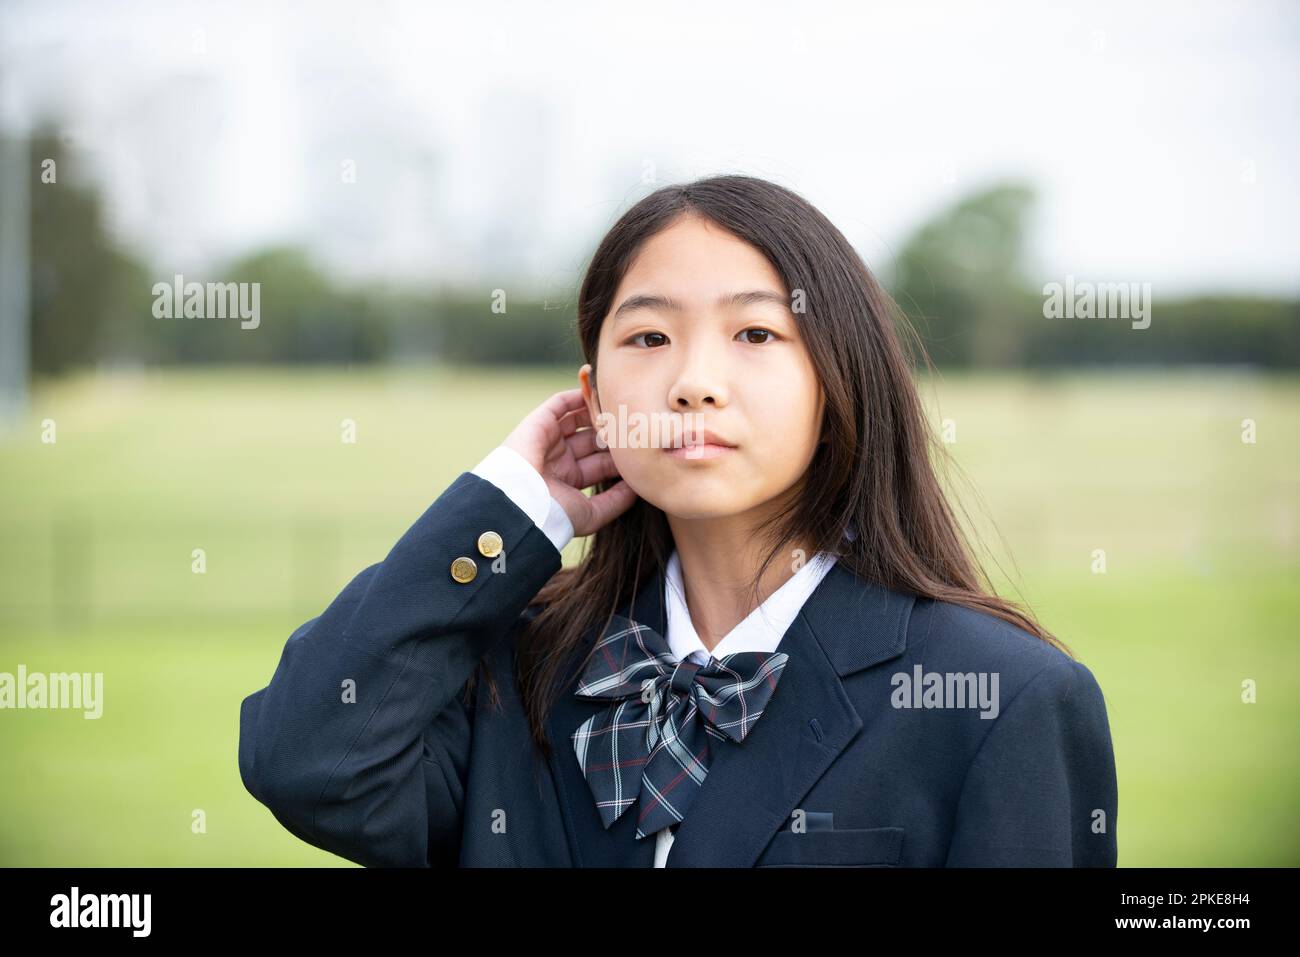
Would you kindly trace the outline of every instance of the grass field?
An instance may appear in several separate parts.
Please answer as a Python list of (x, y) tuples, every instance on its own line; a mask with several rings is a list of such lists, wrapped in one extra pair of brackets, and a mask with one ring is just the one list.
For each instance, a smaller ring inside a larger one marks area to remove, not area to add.
[[(0, 437), (0, 670), (104, 672), (104, 715), (95, 721), (61, 710), (0, 711), (5, 776), (0, 791), (0, 863), (7, 865), (351, 865), (293, 839), (241, 786), (236, 759), (239, 702), (268, 681), (292, 628), (321, 610), (355, 572), (378, 559), (441, 491), (502, 439), (522, 415), (552, 392), (577, 384), (566, 372), (434, 368), (372, 371), (231, 371), (87, 375), (38, 388), (27, 418)], [(1106, 695), (1119, 770), (1120, 865), (1300, 865), (1300, 670), (1297, 666), (1300, 380), (1198, 370), (1174, 374), (948, 377), (922, 385), (936, 424), (949, 419), (951, 453), (969, 482), (955, 485), (1000, 568), (998, 590), (1023, 598), (1095, 673)], [(204, 549), (207, 574), (192, 574), (193, 550)], [(344, 419), (356, 422), (356, 444), (340, 441)], [(1257, 703), (1241, 702), (1245, 680), (1257, 682)], [(1242, 442), (1244, 419), (1253, 420), (1257, 441)], [(1093, 571), (1103, 549), (1105, 573)]]

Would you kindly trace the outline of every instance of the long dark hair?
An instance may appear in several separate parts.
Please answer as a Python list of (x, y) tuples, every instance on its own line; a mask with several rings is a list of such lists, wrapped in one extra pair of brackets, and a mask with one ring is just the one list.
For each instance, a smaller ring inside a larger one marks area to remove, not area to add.
[[(1026, 610), (998, 596), (972, 552), (941, 487), (931, 456), (952, 464), (926, 420), (900, 333), (933, 372), (930, 360), (909, 322), (843, 235), (825, 216), (793, 191), (760, 178), (727, 174), (659, 188), (632, 206), (603, 237), (587, 269), (577, 303), (576, 331), (599, 390), (597, 348), (601, 327), (631, 260), (648, 239), (686, 215), (700, 217), (750, 243), (770, 261), (792, 295), (802, 290), (796, 321), (826, 395), (823, 436), (805, 475), (759, 534), (769, 550), (752, 585), (756, 597), (763, 574), (792, 541), (811, 542), (863, 579), (895, 591), (953, 603), (990, 613), (1074, 656)], [(516, 650), (516, 678), (538, 753), (551, 755), (544, 722), (560, 688), (562, 666), (596, 627), (603, 627), (648, 584), (662, 576), (674, 545), (665, 514), (639, 497), (629, 510), (587, 538), (580, 563), (560, 570), (538, 593)], [(851, 542), (841, 537), (849, 525), (859, 533)], [(494, 702), (498, 691), (487, 673)]]

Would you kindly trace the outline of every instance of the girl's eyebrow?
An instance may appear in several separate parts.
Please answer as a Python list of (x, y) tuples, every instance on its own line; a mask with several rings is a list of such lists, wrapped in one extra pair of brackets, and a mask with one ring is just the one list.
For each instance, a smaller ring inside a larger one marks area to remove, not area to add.
[[(683, 304), (671, 297), (655, 294), (637, 294), (627, 298), (614, 311), (613, 322), (636, 310), (645, 309), (660, 311), (682, 312), (686, 309)], [(770, 290), (761, 289), (737, 292), (723, 295), (715, 302), (718, 309), (767, 302), (775, 303), (789, 310), (790, 304), (788, 297)]]

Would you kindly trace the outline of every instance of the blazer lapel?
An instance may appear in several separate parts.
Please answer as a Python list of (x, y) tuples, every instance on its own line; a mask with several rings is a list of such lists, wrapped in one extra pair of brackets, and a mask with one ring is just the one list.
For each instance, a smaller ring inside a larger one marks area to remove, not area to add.
[[(906, 625), (914, 599), (867, 582), (837, 562), (816, 588), (776, 648), (791, 657), (764, 712), (742, 744), (715, 743), (708, 774), (676, 834), (665, 866), (751, 867), (777, 831), (787, 825), (797, 805), (864, 726), (843, 686), (842, 677), (902, 654), (906, 641)], [(608, 704), (576, 698), (577, 670), (572, 666), (564, 693), (552, 709), (548, 727), (558, 766), (553, 768), (575, 865), (586, 867), (651, 867), (657, 837), (635, 838), (636, 806), (630, 808), (606, 831), (573, 750), (571, 733)], [(665, 633), (667, 617), (662, 574), (639, 593), (628, 617)]]
[(900, 655), (906, 645), (906, 623), (915, 599), (866, 582), (837, 562), (811, 595), (775, 650), (790, 655), (777, 687), (764, 712), (742, 744), (725, 743), (716, 749), (700, 792), (680, 824), (666, 862), (667, 867), (752, 867), (774, 835), (787, 825), (800, 802), (864, 726), (843, 686), (842, 677)]

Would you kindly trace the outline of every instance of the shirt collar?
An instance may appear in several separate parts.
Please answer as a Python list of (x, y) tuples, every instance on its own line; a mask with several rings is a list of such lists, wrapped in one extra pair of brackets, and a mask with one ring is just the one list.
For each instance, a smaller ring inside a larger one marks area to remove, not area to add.
[[(784, 583), (721, 640), (712, 651), (712, 656), (719, 659), (726, 655), (744, 651), (773, 652), (801, 608), (836, 561), (836, 557), (826, 552), (820, 552), (804, 564)], [(693, 624), (685, 599), (682, 571), (678, 554), (675, 548), (666, 566), (667, 633), (665, 637), (674, 656), (679, 661), (689, 656), (699, 664), (707, 663), (710, 653), (703, 645)]]

